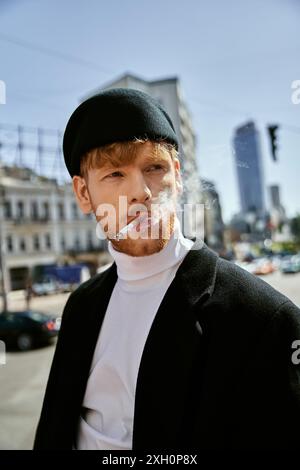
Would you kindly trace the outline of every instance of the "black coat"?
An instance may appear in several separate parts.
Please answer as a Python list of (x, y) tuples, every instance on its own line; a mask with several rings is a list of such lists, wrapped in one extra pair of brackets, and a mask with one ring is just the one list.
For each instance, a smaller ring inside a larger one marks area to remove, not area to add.
[[(145, 344), (137, 379), (133, 433), (133, 450), (228, 449), (300, 449), (300, 365), (294, 364), (292, 343), (300, 338), (300, 311), (291, 301), (261, 280), (233, 264), (220, 258), (205, 245), (196, 242), (195, 249), (190, 251), (181, 264), (159, 307)], [(97, 275), (80, 286), (69, 298), (65, 307), (59, 336), (48, 382), (40, 420), (36, 434), (34, 449), (71, 449), (76, 437), (76, 431), (93, 355), (100, 329), (117, 276), (115, 263), (105, 272)]]

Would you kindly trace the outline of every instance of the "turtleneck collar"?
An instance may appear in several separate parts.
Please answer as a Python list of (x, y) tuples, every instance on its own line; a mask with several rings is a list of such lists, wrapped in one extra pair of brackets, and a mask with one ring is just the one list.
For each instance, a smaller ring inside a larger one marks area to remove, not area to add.
[(193, 244), (193, 241), (184, 237), (182, 233), (179, 219), (175, 216), (174, 225), (174, 229), (168, 242), (160, 251), (151, 255), (138, 257), (133, 256), (120, 252), (115, 249), (109, 240), (108, 249), (115, 262), (116, 261), (118, 278), (124, 281), (139, 281), (159, 274), (171, 268), (181, 262)]

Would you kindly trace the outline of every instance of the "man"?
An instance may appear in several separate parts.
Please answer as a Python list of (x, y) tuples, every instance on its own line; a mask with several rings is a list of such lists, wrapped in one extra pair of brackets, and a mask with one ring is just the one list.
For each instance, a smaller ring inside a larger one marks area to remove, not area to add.
[[(199, 240), (193, 241), (184, 237), (176, 213), (176, 203), (182, 190), (179, 161), (177, 157), (178, 142), (171, 119), (159, 103), (143, 92), (128, 89), (113, 89), (102, 92), (82, 103), (71, 116), (64, 135), (64, 155), (79, 206), (84, 213), (94, 212), (101, 232), (107, 236), (109, 250), (114, 260), (110, 268), (81, 285), (69, 298), (64, 310), (61, 327), (35, 440), (34, 449), (182, 450), (227, 449), (297, 449), (300, 442), (300, 369), (297, 351), (300, 338), (300, 311), (291, 301), (259, 279), (218, 256)], [(126, 197), (127, 205), (123, 205), (122, 197)]]

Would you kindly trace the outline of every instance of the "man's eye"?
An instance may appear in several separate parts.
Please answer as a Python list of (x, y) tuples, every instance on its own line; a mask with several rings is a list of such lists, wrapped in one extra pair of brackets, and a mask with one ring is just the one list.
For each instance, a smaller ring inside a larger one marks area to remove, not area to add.
[(146, 171), (155, 171), (162, 170), (163, 168), (163, 166), (158, 164), (154, 165), (152, 165), (146, 169), (148, 170)]
[(122, 173), (118, 171), (117, 171), (115, 172), (114, 172), (106, 176), (106, 178), (115, 178), (123, 175), (122, 174)]

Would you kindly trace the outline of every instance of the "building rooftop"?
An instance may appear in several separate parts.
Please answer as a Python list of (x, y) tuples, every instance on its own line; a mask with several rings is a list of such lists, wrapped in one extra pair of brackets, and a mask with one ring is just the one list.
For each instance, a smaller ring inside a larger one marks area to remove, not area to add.
[(55, 178), (49, 178), (43, 175), (39, 175), (31, 169), (26, 167), (11, 166), (0, 164), (0, 185), (7, 187), (14, 187), (27, 189), (32, 188), (63, 187), (72, 186), (69, 182), (60, 186)]

